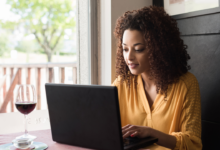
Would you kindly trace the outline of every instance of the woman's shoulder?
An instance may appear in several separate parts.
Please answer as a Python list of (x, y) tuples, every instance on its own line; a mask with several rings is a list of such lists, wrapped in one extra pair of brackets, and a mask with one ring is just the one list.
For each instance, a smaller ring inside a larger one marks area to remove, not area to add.
[(198, 84), (198, 82), (194, 74), (193, 74), (189, 72), (188, 72), (184, 74), (180, 77), (180, 81), (179, 82), (185, 85), (188, 90), (190, 86), (191, 87), (192, 84)]
[(118, 86), (119, 85), (121, 81), (121, 77), (119, 76), (113, 81), (112, 85), (114, 86)]
[[(127, 88), (129, 86), (126, 80), (127, 79), (122, 78), (122, 76), (118, 76), (114, 81), (112, 84), (114, 86), (120, 87), (118, 86), (122, 87), (126, 87)], [(137, 83), (134, 83), (138, 81), (134, 81), (136, 80), (134, 79), (138, 77), (133, 77), (130, 82), (130, 87), (136, 86), (134, 85)]]
[(125, 82), (122, 78), (122, 76), (118, 76), (114, 81), (112, 84), (112, 85), (117, 86), (127, 85), (126, 84)]

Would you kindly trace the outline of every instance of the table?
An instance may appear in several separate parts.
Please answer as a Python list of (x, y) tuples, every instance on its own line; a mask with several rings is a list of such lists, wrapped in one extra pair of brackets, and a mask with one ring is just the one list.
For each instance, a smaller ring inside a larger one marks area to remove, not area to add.
[[(90, 149), (74, 146), (68, 145), (54, 142), (52, 139), (51, 132), (51, 130), (40, 130), (38, 131), (31, 131), (30, 134), (38, 136), (37, 137), (36, 142), (42, 142), (47, 144), (48, 146), (47, 150), (92, 150)], [(12, 134), (0, 135), (0, 145), (2, 145), (8, 143), (9, 143), (16, 137), (23, 134), (24, 133), (14, 133)], [(139, 150), (148, 150), (148, 149), (153, 150), (169, 150), (169, 149), (159, 146), (155, 144), (155, 145), (148, 146), (147, 149), (141, 149)]]

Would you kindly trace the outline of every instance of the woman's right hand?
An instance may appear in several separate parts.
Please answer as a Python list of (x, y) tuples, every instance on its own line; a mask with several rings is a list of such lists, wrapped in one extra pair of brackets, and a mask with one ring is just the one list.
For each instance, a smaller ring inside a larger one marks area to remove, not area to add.
[(123, 139), (129, 137), (129, 136), (133, 137), (144, 138), (150, 136), (151, 136), (151, 134), (152, 128), (145, 126), (141, 126), (131, 125), (129, 124), (123, 127), (122, 128)]

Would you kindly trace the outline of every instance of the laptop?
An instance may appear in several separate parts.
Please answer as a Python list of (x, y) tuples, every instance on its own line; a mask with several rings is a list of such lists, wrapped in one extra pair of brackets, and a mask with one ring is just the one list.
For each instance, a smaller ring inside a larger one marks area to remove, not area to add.
[(49, 83), (45, 84), (48, 107), (53, 141), (66, 144), (88, 148), (94, 149), (107, 150), (128, 150), (141, 148), (154, 143), (159, 139), (151, 137), (142, 139), (136, 138), (128, 138), (123, 140), (122, 136), (120, 116), (118, 97), (117, 88), (114, 86), (85, 85), (76, 85), (60, 84)]

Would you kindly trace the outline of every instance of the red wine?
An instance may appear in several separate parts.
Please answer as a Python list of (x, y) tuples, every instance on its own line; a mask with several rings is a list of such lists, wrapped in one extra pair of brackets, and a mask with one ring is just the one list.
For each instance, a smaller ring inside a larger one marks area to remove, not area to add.
[(17, 110), (18, 108), (19, 113), (20, 111), (21, 113), (26, 115), (33, 111), (36, 105), (36, 103), (32, 102), (17, 102), (15, 103)]

